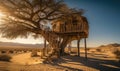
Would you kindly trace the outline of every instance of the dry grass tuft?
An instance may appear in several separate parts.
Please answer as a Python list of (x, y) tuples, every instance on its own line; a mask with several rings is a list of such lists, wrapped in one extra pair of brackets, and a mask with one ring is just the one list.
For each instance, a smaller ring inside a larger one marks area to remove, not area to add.
[(5, 61), (9, 62), (12, 57), (9, 55), (5, 55), (7, 54), (3, 55), (0, 55), (0, 61)]
[(117, 49), (117, 50), (113, 52), (116, 56), (116, 58), (118, 58), (120, 62), (120, 50)]
[(39, 55), (38, 56), (37, 51), (33, 50), (31, 54), (31, 57), (38, 57)]

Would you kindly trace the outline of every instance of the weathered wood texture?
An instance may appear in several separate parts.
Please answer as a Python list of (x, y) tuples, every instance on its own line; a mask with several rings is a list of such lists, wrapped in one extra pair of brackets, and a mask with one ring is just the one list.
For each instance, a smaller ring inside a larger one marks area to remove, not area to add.
[[(53, 32), (60, 33), (60, 34), (63, 33), (64, 35), (64, 33), (68, 35), (68, 34), (72, 34), (75, 35), (79, 33), (84, 33), (84, 35), (80, 37), (85, 37), (86, 36), (87, 38), (88, 34), (88, 30), (89, 28), (87, 20), (85, 17), (80, 16), (76, 19), (68, 19), (67, 21), (65, 20), (58, 20), (53, 22), (52, 29)], [(85, 36), (85, 34), (86, 34), (86, 35)]]
[[(80, 56), (79, 50), (80, 51), (79, 47), (79, 43), (82, 38), (87, 38), (88, 36), (89, 26), (86, 18), (82, 16), (79, 16), (79, 18), (78, 16), (76, 20), (76, 18), (74, 19), (60, 20), (54, 21), (52, 25), (52, 31), (44, 31), (42, 34), (44, 37), (49, 43), (52, 47), (53, 48), (53, 52), (49, 55), (51, 56), (55, 54), (58, 54), (58, 56), (60, 55), (64, 55), (64, 49), (67, 45), (69, 43), (74, 40), (78, 40), (78, 44), (77, 42), (78, 48), (78, 55)], [(86, 47), (86, 40), (85, 42), (85, 49)]]

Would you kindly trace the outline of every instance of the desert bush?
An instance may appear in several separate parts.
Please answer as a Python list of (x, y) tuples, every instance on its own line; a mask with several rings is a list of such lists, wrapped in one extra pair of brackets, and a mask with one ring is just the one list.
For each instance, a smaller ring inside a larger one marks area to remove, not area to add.
[(8, 55), (0, 55), (0, 61), (10, 61), (10, 60), (12, 57)]
[(24, 53), (28, 52), (26, 51), (28, 50), (24, 50)]
[(37, 51), (32, 51), (31, 56), (32, 57), (37, 57), (38, 56)]
[(15, 52), (12, 50), (10, 50), (9, 53), (13, 54)]
[(87, 48), (87, 51), (91, 50), (89, 49), (91, 48)]
[(116, 56), (116, 59), (117, 57), (120, 61), (120, 50), (116, 49), (118, 50), (116, 50), (113, 52)]
[(96, 49), (97, 52), (101, 52), (101, 49)]
[(105, 47), (105, 45), (101, 45), (100, 47)]
[(6, 53), (6, 51), (2, 50), (1, 53)]

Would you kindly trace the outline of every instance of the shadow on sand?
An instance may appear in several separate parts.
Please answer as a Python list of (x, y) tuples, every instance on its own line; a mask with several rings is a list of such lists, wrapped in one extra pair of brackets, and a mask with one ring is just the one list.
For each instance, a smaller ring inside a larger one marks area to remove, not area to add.
[(112, 60), (105, 60), (93, 58), (88, 58), (87, 61), (84, 57), (72, 56), (68, 55), (70, 56), (64, 56), (59, 59), (60, 60), (55, 60), (53, 61), (55, 62), (50, 64), (62, 67), (67, 68), (73, 71), (83, 71), (83, 69), (70, 67), (69, 65), (65, 66), (61, 65), (63, 63), (69, 63), (74, 62), (71, 64), (76, 65), (82, 66), (80, 65), (84, 66), (83, 65), (97, 70), (102, 71), (120, 71), (120, 63), (116, 61)]

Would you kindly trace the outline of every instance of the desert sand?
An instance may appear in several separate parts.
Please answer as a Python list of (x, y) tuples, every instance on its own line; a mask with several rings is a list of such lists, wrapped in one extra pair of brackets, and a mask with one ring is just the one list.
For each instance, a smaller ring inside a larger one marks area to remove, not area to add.
[[(70, 55), (66, 55), (61, 57), (62, 58), (56, 59), (54, 59), (53, 62), (45, 63), (43, 63), (44, 60), (39, 57), (31, 57), (31, 52), (24, 53), (12, 55), (12, 57), (11, 62), (6, 62), (0, 61), (0, 71), (120, 71), (120, 62), (119, 64), (118, 59), (116, 59), (114, 54), (112, 52), (108, 51), (101, 52), (101, 51), (99, 52), (95, 49), (97, 48), (90, 48), (88, 51), (88, 59), (85, 59), (84, 49), (82, 48), (80, 51), (80, 56), (77, 56), (77, 48), (72, 48), (72, 51)], [(38, 52), (39, 55), (42, 53)], [(66, 51), (67, 53), (67, 48)]]

